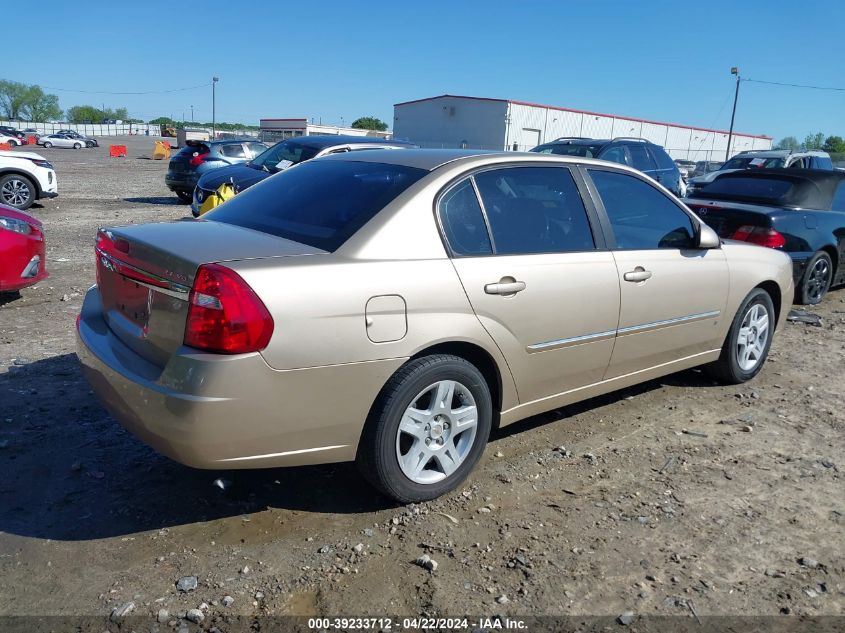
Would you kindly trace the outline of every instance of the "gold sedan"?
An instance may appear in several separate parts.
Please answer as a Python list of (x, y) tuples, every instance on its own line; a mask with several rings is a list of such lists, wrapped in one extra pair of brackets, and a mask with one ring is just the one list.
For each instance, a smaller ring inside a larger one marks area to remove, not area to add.
[(784, 321), (793, 291), (790, 259), (782, 252), (741, 243), (723, 242), (673, 195), (640, 172), (605, 162), (547, 155), (410, 149), (402, 151), (376, 150), (316, 159), (266, 179), (198, 220), (102, 229), (97, 237), (97, 284), (87, 293), (78, 323), (79, 353), (86, 375), (101, 400), (119, 422), (165, 455), (198, 468), (256, 468), (356, 460), (365, 476), (384, 493), (404, 503), (434, 498), (458, 486), (479, 460), (492, 428), (686, 368), (704, 366), (723, 381), (740, 382), (753, 378), (763, 366), (776, 327)]

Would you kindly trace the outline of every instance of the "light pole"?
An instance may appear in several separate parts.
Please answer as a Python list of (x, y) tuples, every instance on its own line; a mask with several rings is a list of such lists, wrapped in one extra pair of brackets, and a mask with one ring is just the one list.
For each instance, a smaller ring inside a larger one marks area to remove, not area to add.
[(739, 67), (731, 67), (731, 74), (736, 75), (736, 83), (735, 96), (729, 132), (728, 141), (726, 152), (725, 161), (729, 160), (735, 116), (737, 104), (740, 82)]
[(194, 106), (192, 105), (190, 106), (191, 110), (191, 122), (193, 123), (195, 119), (194, 118)]
[(220, 80), (215, 75), (212, 80), (212, 140), (216, 137), (216, 83)]

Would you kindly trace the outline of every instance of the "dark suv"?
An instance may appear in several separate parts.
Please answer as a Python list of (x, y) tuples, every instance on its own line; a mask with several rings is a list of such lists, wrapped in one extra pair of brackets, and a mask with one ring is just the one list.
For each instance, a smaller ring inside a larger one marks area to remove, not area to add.
[(227, 139), (219, 141), (205, 141), (187, 140), (185, 146), (171, 158), (165, 178), (166, 185), (184, 202), (191, 202), (194, 189), (201, 175), (209, 171), (230, 165), (247, 162), (268, 149), (267, 145), (256, 141)]
[(601, 140), (579, 137), (563, 137), (530, 149), (531, 152), (600, 159), (629, 166), (642, 172), (654, 179), (676, 195), (680, 195), (683, 187), (681, 174), (676, 164), (662, 147), (644, 139), (629, 137), (620, 137), (609, 140)]

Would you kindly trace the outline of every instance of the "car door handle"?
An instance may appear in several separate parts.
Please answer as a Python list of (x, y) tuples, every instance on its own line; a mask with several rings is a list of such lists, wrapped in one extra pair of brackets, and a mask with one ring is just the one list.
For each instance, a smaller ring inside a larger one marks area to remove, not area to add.
[(485, 293), (493, 295), (502, 295), (504, 296), (513, 295), (525, 289), (526, 285), (525, 282), (520, 281), (504, 282), (501, 281), (497, 283), (489, 283), (484, 286)]
[(623, 277), (625, 281), (634, 282), (642, 282), (647, 280), (652, 277), (652, 272), (646, 270), (639, 266), (632, 271), (624, 273)]

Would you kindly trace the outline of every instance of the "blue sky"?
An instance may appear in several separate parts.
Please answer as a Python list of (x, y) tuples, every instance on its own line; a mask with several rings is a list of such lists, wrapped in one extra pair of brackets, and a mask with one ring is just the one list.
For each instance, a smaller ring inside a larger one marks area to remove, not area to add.
[[(744, 78), (845, 88), (845, 66), (841, 54), (845, 7), (843, 0), (662, 2), (536, 0), (512, 1), (485, 0), (254, 2), (62, 2), (48, 0), (39, 4), (40, 23), (62, 25), (41, 32), (10, 54), (14, 41), (4, 37), (5, 63), (1, 77), (54, 88), (115, 92), (167, 90), (201, 84), (218, 74), (217, 120), (257, 123), (260, 117), (309, 117), (346, 125), (359, 116), (374, 115), (391, 123), (393, 103), (445, 93), (506, 98), (706, 127), (728, 128), (734, 87), (730, 66), (739, 66)], [(845, 93), (742, 83), (735, 127), (738, 131), (782, 137), (819, 131), (845, 136)], [(211, 89), (207, 88), (153, 95), (86, 94), (54, 90), (64, 108), (84, 103), (128, 108), (131, 115), (145, 120), (157, 116), (189, 117), (192, 104), (197, 121), (211, 119)]]

